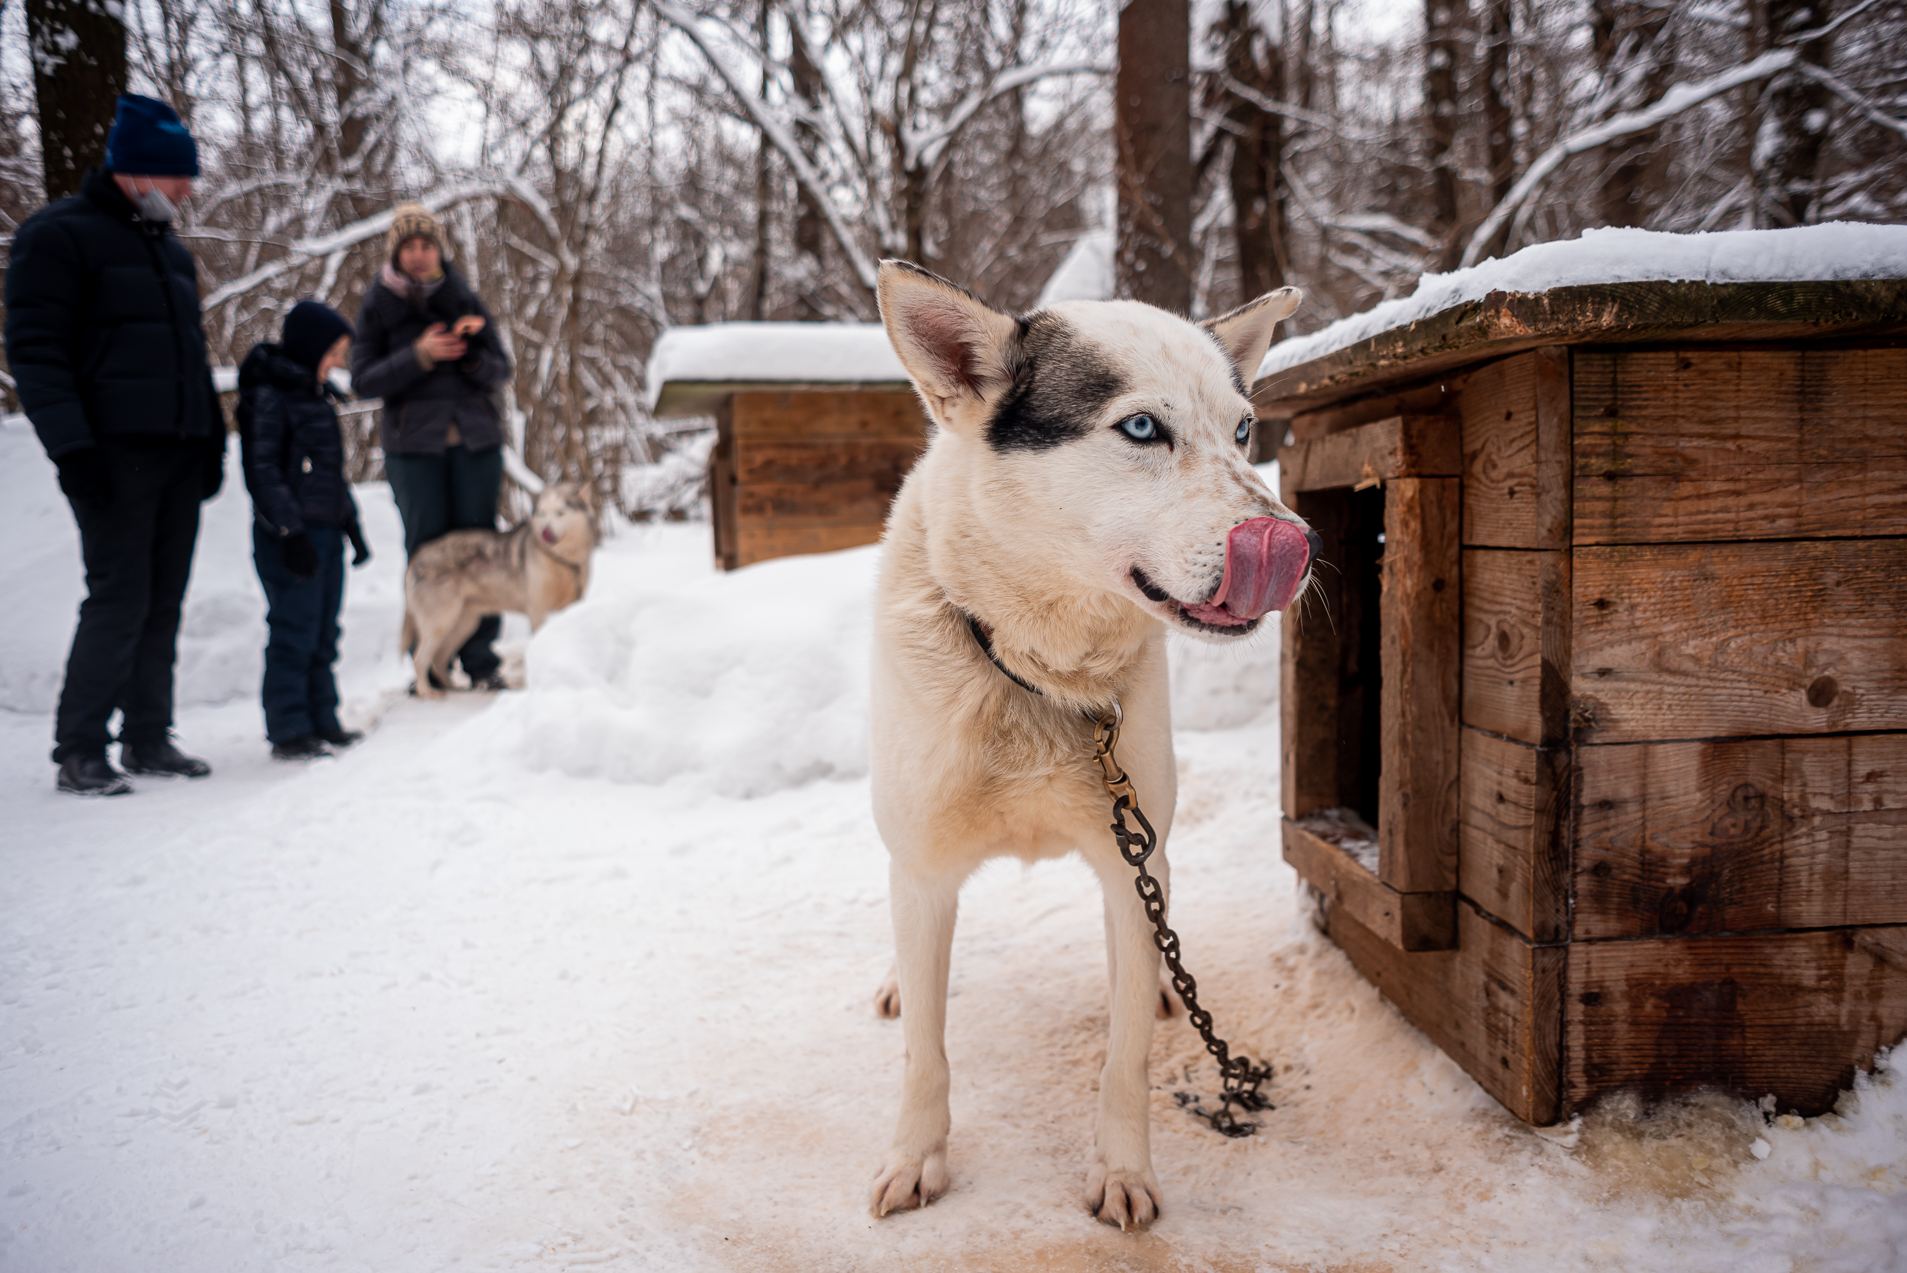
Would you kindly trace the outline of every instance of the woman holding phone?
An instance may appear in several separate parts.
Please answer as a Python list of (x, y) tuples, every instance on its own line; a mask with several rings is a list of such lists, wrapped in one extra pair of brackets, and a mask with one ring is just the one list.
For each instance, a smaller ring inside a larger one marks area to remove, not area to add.
[[(502, 463), (502, 430), (493, 394), (513, 372), (482, 301), (446, 259), (444, 224), (420, 203), (397, 206), (387, 238), (388, 256), (363, 300), (350, 359), (354, 394), (383, 399), (381, 439), (385, 470), (403, 523), (406, 555), (451, 530), (495, 527)], [(491, 614), (464, 645), (458, 657), (474, 688), (501, 689), (500, 660), (491, 647), (500, 629), (500, 617)]]

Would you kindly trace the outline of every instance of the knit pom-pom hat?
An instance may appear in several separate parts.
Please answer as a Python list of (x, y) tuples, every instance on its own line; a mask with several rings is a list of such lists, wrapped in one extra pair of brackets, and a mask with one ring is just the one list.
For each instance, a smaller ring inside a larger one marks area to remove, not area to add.
[(392, 222), (387, 235), (387, 255), (395, 266), (398, 248), (408, 239), (419, 237), (429, 238), (438, 248), (440, 255), (446, 255), (446, 237), (443, 222), (431, 211), (420, 203), (403, 203), (394, 209)]

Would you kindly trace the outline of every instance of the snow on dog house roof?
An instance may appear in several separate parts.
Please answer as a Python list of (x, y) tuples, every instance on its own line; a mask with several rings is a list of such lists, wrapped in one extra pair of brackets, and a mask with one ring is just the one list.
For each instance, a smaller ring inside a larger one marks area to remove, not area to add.
[(1260, 367), (1255, 397), (1269, 415), (1286, 415), (1372, 387), (1400, 374), (1417, 376), (1542, 344), (1635, 342), (1670, 336), (1678, 339), (1781, 340), (1881, 327), (1907, 319), (1907, 226), (1835, 223), (1791, 229), (1684, 234), (1613, 228), (1587, 230), (1576, 240), (1542, 244), (1466, 269), (1424, 276), (1414, 293), (1273, 346)]
[(736, 392), (784, 390), (801, 387), (906, 389), (909, 381), (880, 323), (729, 322), (670, 328), (657, 341), (648, 364), (646, 378), (649, 405), (658, 418), (712, 415), (721, 399)]

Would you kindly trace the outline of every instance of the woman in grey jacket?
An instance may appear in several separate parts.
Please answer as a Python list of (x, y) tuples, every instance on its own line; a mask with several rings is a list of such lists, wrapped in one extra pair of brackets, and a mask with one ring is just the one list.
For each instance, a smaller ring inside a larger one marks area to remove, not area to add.
[[(351, 355), (353, 390), (359, 396), (383, 399), (381, 438), (385, 469), (404, 526), (406, 554), (453, 529), (495, 528), (502, 463), (502, 430), (493, 395), (513, 371), (483, 302), (446, 261), (443, 222), (419, 203), (397, 207), (387, 239), (388, 257), (362, 303)], [(458, 656), (474, 688), (502, 689), (499, 658), (491, 647), (500, 629), (500, 617), (487, 615)]]

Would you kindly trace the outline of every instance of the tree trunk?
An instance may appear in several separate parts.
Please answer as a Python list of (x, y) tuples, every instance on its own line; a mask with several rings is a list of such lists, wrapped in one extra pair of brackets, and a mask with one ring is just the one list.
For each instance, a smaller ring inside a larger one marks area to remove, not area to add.
[[(769, 274), (771, 220), (770, 209), (771, 187), (771, 144), (765, 131), (758, 133), (755, 181), (755, 199), (756, 217), (754, 250), (750, 276), (748, 315), (753, 322), (765, 319)], [(770, 0), (762, 0), (759, 11), (757, 34), (765, 56), (769, 46)], [(766, 100), (771, 81), (768, 65), (764, 62), (761, 79), (762, 98)]]
[[(1240, 304), (1283, 286), (1288, 272), (1285, 205), (1281, 175), (1284, 145), (1283, 119), (1234, 94), (1228, 103), (1227, 118), (1235, 127), (1230, 178), (1236, 249), (1240, 272)], [(1223, 22), (1226, 68), (1231, 77), (1275, 101), (1285, 99), (1284, 54), (1270, 35), (1255, 23), (1248, 0), (1226, 0)]]
[(127, 37), (119, 5), (97, 0), (26, 0), (25, 8), (39, 119), (44, 187), (49, 201), (77, 192), (86, 169), (103, 164), (107, 136), (113, 122), (118, 96), (127, 90)]
[[(828, 229), (823, 212), (808, 189), (799, 188), (792, 240), (796, 254), (796, 317), (804, 322), (826, 318), (823, 308), (815, 302), (824, 276), (823, 251)], [(821, 73), (810, 55), (805, 29), (795, 29), (800, 21), (799, 15), (790, 14), (792, 45), (789, 67), (792, 88), (806, 115), (819, 115), (822, 106), (823, 86)], [(819, 154), (821, 138), (807, 118), (798, 118), (793, 129), (796, 141), (811, 163)]]
[(1464, 25), (1467, 15), (1463, 0), (1428, 0), (1426, 13), (1425, 76), (1426, 162), (1431, 181), (1432, 232), (1443, 244), (1432, 264), (1439, 271), (1454, 268), (1462, 254), (1458, 220), (1459, 158), (1454, 148), (1460, 105), (1460, 60), (1464, 51)]
[(1189, 42), (1190, 20), (1187, 0), (1132, 0), (1120, 11), (1115, 106), (1118, 244), (1115, 266), (1116, 294), (1184, 314), (1190, 311), (1193, 292), (1192, 209), (1193, 165), (1191, 151)]
[[(1830, 90), (1811, 78), (1790, 70), (1774, 78), (1764, 96), (1760, 124), (1755, 137), (1751, 159), (1757, 194), (1757, 226), (1768, 227), (1806, 224), (1818, 195), (1819, 169), (1831, 119)], [(1797, 33), (1825, 26), (1832, 17), (1830, 0), (1767, 0), (1764, 46), (1771, 48)], [(1830, 65), (1831, 35), (1804, 42), (1799, 48), (1802, 60), (1824, 67)]]
[[(1626, 108), (1659, 99), (1675, 79), (1674, 61), (1666, 32), (1670, 9), (1632, 0), (1594, 0), (1591, 25), (1592, 44), (1606, 83), (1611, 83), (1627, 72), (1637, 59), (1648, 59), (1648, 69), (1640, 78), (1641, 91), (1634, 100), (1620, 103)], [(1611, 144), (1603, 153), (1606, 174), (1598, 197), (1601, 223), (1612, 226), (1642, 226), (1667, 197), (1669, 153), (1660, 147), (1661, 131), (1658, 127)]]
[[(1514, 29), (1513, 0), (1486, 0), (1483, 80), (1484, 116), (1491, 208), (1501, 203), (1513, 186), (1515, 178), (1515, 145), (1511, 57)], [(1483, 255), (1495, 254), (1499, 244), (1484, 244)]]

